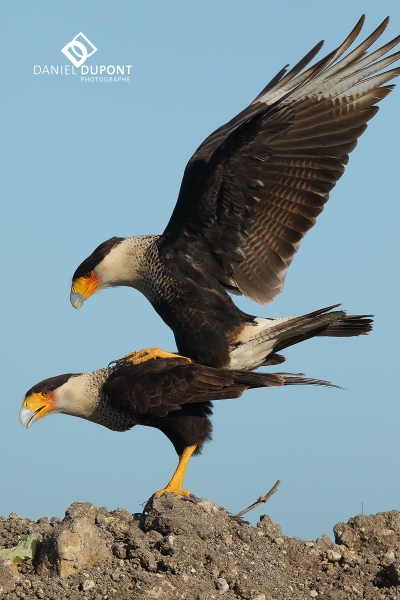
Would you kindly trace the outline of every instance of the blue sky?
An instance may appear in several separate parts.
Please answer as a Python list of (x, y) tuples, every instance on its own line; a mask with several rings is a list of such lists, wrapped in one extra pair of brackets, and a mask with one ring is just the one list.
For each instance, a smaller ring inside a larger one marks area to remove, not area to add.
[[(23, 517), (60, 516), (73, 501), (88, 501), (111, 510), (120, 505), (135, 513), (153, 492), (166, 484), (177, 463), (171, 443), (160, 432), (140, 427), (121, 435), (81, 420), (58, 415), (38, 422), (28, 431), (21, 427), (17, 415), (26, 390), (43, 378), (67, 372), (81, 372), (99, 368), (130, 351), (152, 346), (175, 350), (173, 336), (142, 295), (130, 289), (108, 290), (94, 297), (78, 312), (69, 305), (69, 284), (76, 266), (101, 242), (110, 237), (162, 232), (172, 211), (186, 163), (203, 138), (246, 106), (285, 63), (294, 64), (321, 39), (325, 39), (324, 54), (342, 42), (364, 11), (367, 15), (364, 38), (389, 14), (392, 18), (382, 44), (400, 34), (400, 4), (393, 2), (241, 1), (167, 2), (10, 2), (1, 2), (2, 118), (1, 236), (2, 252), (2, 417), (0, 423), (2, 488), (0, 514), (15, 512)], [(398, 225), (399, 221), (398, 156), (400, 89), (381, 102), (381, 109), (364, 134), (316, 227), (308, 234), (289, 271), (284, 293), (268, 308), (240, 299), (241, 308), (260, 317), (300, 314), (339, 302), (350, 313), (374, 313), (375, 329), (368, 338), (311, 340), (286, 352), (285, 370), (333, 381), (346, 390), (291, 388), (248, 392), (241, 399), (215, 403), (213, 441), (190, 463), (185, 484), (195, 495), (209, 498), (235, 513), (269, 490), (278, 478), (283, 482), (267, 506), (248, 514), (253, 523), (266, 511), (286, 534), (310, 539), (332, 531), (333, 524), (360, 513), (362, 501), (366, 514), (399, 508), (398, 456), (400, 450), (398, 384)], [(60, 49), (81, 31), (99, 49), (87, 64), (132, 64), (130, 83), (83, 83), (78, 76), (33, 75), (33, 65), (68, 65)]]

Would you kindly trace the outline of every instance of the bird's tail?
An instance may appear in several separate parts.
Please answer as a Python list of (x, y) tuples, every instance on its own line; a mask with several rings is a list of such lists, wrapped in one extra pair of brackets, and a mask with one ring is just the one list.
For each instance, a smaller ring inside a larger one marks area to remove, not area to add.
[(274, 319), (257, 318), (251, 323), (246, 324), (237, 344), (230, 353), (230, 368), (253, 369), (262, 366), (280, 364), (286, 359), (277, 352), (315, 336), (350, 337), (365, 334), (372, 330), (372, 315), (348, 315), (342, 310), (335, 311), (331, 310), (340, 305), (335, 305), (318, 310), (299, 317), (286, 317)]
[(302, 373), (295, 374), (289, 373), (275, 373), (238, 371), (234, 371), (230, 372), (234, 378), (235, 384), (244, 385), (248, 389), (263, 387), (268, 387), (294, 385), (313, 385), (334, 388), (343, 389), (338, 386), (328, 381), (305, 377)]

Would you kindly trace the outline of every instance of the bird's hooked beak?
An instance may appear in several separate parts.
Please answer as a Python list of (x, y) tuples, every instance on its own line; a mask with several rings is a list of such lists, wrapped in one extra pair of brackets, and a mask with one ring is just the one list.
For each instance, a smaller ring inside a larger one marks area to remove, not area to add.
[(54, 408), (55, 400), (54, 402), (53, 392), (44, 392), (42, 393), (35, 393), (25, 398), (19, 414), (20, 422), (24, 427), (29, 428), (33, 423), (47, 414)]
[(78, 310), (80, 309), (84, 302), (86, 300), (97, 291), (100, 285), (100, 281), (96, 275), (94, 271), (86, 276), (79, 277), (73, 281), (71, 288), (70, 301), (73, 307)]

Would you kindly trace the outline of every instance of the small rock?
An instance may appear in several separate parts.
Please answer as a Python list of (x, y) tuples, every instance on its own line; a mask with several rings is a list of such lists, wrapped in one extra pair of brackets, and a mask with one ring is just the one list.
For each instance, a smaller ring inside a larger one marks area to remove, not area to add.
[(309, 595), (313, 598), (316, 598), (318, 596), (318, 592), (315, 590), (311, 590)]
[(334, 562), (338, 562), (341, 560), (342, 556), (342, 554), (341, 553), (331, 549), (330, 548), (327, 552), (327, 557), (328, 561), (334, 563)]
[(141, 552), (140, 553), (140, 561), (142, 568), (143, 568), (147, 571), (152, 572), (157, 572), (157, 563), (152, 553), (147, 551), (143, 551)]
[(148, 541), (154, 544), (161, 541), (163, 539), (163, 535), (157, 531), (155, 530), (151, 530), (147, 532), (146, 537), (147, 541)]
[(82, 583), (81, 588), (84, 592), (88, 591), (94, 588), (95, 586), (95, 581), (90, 579), (87, 579)]
[(71, 527), (67, 527), (63, 529), (56, 535), (55, 544), (55, 550), (59, 560), (58, 564), (60, 577), (65, 577), (82, 570), (93, 566), (98, 562), (112, 558), (112, 555), (101, 536), (97, 528), (86, 519), (81, 519), (73, 521)]
[(280, 526), (272, 521), (268, 515), (261, 515), (258, 524), (257, 522), (257, 527), (262, 529), (264, 531), (265, 535), (271, 538), (276, 538), (282, 536), (282, 531)]
[(122, 559), (126, 558), (126, 549), (123, 543), (119, 542), (117, 542), (113, 544), (112, 549), (113, 555), (117, 558)]
[(386, 528), (382, 530), (381, 533), (382, 536), (391, 536), (396, 532), (392, 529), (390, 528)]
[(110, 515), (110, 514), (107, 509), (108, 508), (102, 507), (98, 509), (97, 510), (95, 522), (98, 524), (104, 524), (106, 517), (107, 519)]
[(382, 557), (381, 560), (382, 564), (383, 564), (386, 566), (390, 565), (395, 559), (396, 558), (394, 553), (393, 550), (389, 549)]
[(395, 561), (397, 562), (394, 562), (388, 567), (386, 572), (388, 577), (392, 583), (393, 585), (398, 586), (400, 585), (400, 561)]
[(17, 567), (15, 563), (11, 560), (0, 560), (0, 563), (6, 567), (7, 572), (8, 570), (9, 569), (15, 578), (20, 579), (19, 572)]
[(15, 588), (15, 586), (19, 578), (18, 570), (15, 564), (10, 560), (4, 560), (0, 559), (0, 586), (3, 590), (1, 595), (0, 593), (0, 597), (6, 597), (7, 593)]
[(218, 512), (220, 507), (213, 502), (207, 499), (200, 499), (197, 504), (204, 510), (209, 514), (214, 514)]
[(68, 519), (76, 520), (84, 518), (94, 523), (97, 515), (97, 508), (93, 505), (89, 503), (85, 503), (75, 502), (67, 509), (64, 516)]
[(233, 541), (232, 535), (229, 534), (224, 537), (224, 542), (228, 545), (232, 545)]
[(12, 512), (11, 514), (10, 512), (9, 518), (12, 520), (19, 520), (20, 518), (17, 514)]
[(344, 565), (345, 566), (349, 567), (353, 567), (357, 565), (360, 561), (361, 560), (358, 556), (351, 552), (347, 550), (348, 551), (345, 551), (342, 557)]
[(120, 519), (120, 521), (125, 522), (130, 522), (133, 520), (133, 516), (130, 512), (125, 509), (121, 508), (117, 508), (112, 512), (112, 516), (113, 516)]
[(217, 581), (217, 589), (219, 590), (220, 594), (226, 593), (229, 589), (229, 586), (225, 578), (218, 578)]
[(279, 545), (282, 545), (284, 543), (284, 539), (281, 537), (277, 537), (273, 539), (273, 542)]

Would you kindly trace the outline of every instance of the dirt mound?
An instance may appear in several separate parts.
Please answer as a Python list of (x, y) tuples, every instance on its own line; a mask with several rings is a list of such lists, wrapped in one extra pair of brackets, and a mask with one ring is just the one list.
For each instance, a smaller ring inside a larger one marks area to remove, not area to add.
[(209, 500), (176, 498), (168, 494), (151, 502), (147, 513), (133, 515), (121, 508), (111, 512), (87, 503), (75, 503), (67, 511), (64, 520), (43, 518), (35, 522), (11, 514), (9, 518), (0, 517), (0, 548), (12, 548), (31, 533), (38, 540), (33, 560), (27, 558), (17, 565), (10, 560), (0, 560), (0, 597), (10, 600), (23, 599), (59, 600), (80, 598), (90, 600), (140, 600), (158, 598), (164, 600), (186, 599), (191, 600), (266, 600), (322, 598), (336, 600), (365, 599), (369, 600), (400, 599), (400, 513), (396, 511), (369, 516), (359, 516), (335, 526), (336, 545), (326, 535), (312, 543), (283, 535), (280, 528), (264, 514), (255, 528), (234, 518)]

